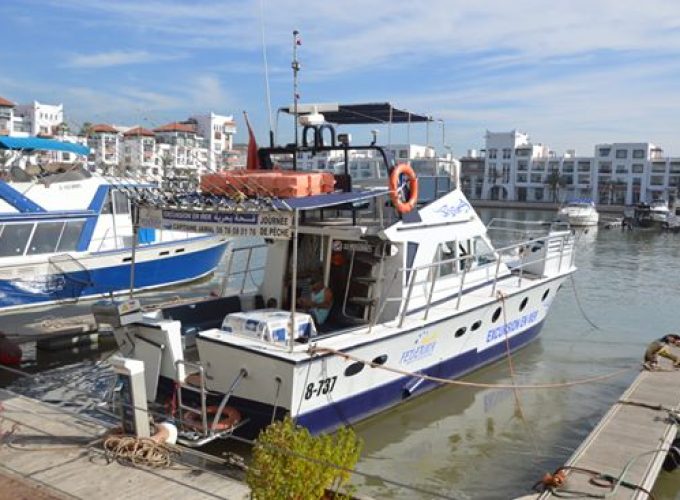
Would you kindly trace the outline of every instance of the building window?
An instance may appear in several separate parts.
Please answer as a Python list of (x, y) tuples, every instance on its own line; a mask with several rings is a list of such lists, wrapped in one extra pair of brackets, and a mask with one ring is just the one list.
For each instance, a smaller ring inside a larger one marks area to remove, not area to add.
[(633, 164), (632, 167), (632, 173), (635, 173), (640, 174), (644, 172), (644, 165), (642, 164)]
[(616, 152), (616, 158), (619, 159), (623, 159), (627, 158), (627, 153), (628, 151), (624, 149), (617, 149)]
[(517, 168), (518, 171), (527, 171), (528, 169), (528, 162), (525, 160), (520, 160), (522, 161), (518, 161)]
[(666, 171), (666, 164), (665, 162), (663, 163), (653, 163), (651, 169), (652, 173), (665, 173)]
[(407, 150), (399, 150), (399, 158), (405, 159), (403, 158), (408, 158), (408, 154)]
[(599, 156), (603, 157), (607, 157), (610, 155), (611, 149), (612, 148), (606, 147), (601, 147), (603, 148), (599, 148)]
[(510, 159), (511, 157), (511, 149), (509, 148), (504, 148), (503, 151), (503, 159)]
[(542, 188), (535, 188), (534, 192), (536, 201), (540, 201), (543, 200), (544, 194), (544, 189)]
[(598, 168), (598, 172), (601, 173), (611, 173), (612, 171), (612, 167), (611, 162), (600, 162)]
[(565, 173), (573, 173), (574, 169), (574, 163), (572, 162), (566, 162), (566, 160), (563, 164), (563, 169), (561, 170)]
[(578, 171), (581, 172), (590, 172), (591, 168), (591, 163), (588, 161), (579, 161), (578, 164)]
[(545, 163), (543, 162), (536, 162), (532, 163), (532, 170), (536, 170), (543, 171), (545, 168)]
[(530, 178), (532, 183), (541, 183), (542, 181), (542, 174), (531, 174), (531, 176)]
[(497, 157), (497, 149), (493, 148), (494, 149), (489, 149), (488, 153), (488, 157), (491, 159), (496, 159)]
[(645, 150), (640, 149), (636, 149), (632, 151), (634, 152), (633, 153), (632, 157), (635, 159), (641, 159), (645, 158)]
[(664, 183), (664, 176), (651, 176), (650, 179), (650, 185), (658, 186), (662, 186)]
[(619, 174), (627, 174), (628, 172), (627, 166), (623, 165), (617, 165), (616, 169), (616, 173)]

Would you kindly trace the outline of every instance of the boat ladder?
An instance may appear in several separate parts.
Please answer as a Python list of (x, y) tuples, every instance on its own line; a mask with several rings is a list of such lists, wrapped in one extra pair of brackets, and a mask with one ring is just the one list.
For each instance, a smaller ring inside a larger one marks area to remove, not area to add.
[[(344, 317), (366, 321), (370, 321), (375, 311), (378, 301), (378, 288), (383, 278), (384, 254), (385, 250), (383, 245), (382, 256), (377, 256), (372, 253), (360, 252), (353, 250), (348, 273), (348, 278), (345, 290), (342, 312)], [(362, 312), (358, 314), (354, 312), (350, 313), (347, 308), (348, 304), (357, 308)], [(378, 276), (375, 276), (376, 263), (378, 267)]]
[[(188, 447), (199, 447), (216, 439), (229, 436), (238, 428), (245, 424), (247, 420), (243, 419), (226, 429), (222, 430), (218, 429), (220, 419), (228, 401), (241, 380), (247, 376), (246, 370), (242, 369), (229, 388), (228, 392), (224, 394), (211, 422), (208, 410), (207, 397), (215, 394), (207, 390), (204, 367), (198, 363), (178, 359), (175, 363), (177, 403), (177, 407), (179, 414), (179, 423), (178, 442)], [(182, 394), (183, 390), (193, 391), (200, 396), (200, 407), (192, 406), (184, 402)], [(198, 384), (187, 382), (188, 377), (181, 379), (180, 366), (191, 369), (191, 375), (198, 375)], [(189, 419), (184, 416), (193, 414), (199, 416), (199, 425), (189, 425)]]

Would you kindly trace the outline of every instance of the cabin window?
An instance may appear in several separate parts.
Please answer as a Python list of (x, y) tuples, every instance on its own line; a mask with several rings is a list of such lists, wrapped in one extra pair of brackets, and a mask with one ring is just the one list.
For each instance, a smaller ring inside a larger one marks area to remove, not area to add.
[(79, 240), (85, 221), (81, 220), (75, 221), (68, 221), (65, 225), (60, 239), (58, 243), (56, 251), (58, 252), (71, 251), (75, 251)]
[(440, 262), (439, 267), (439, 277), (450, 275), (455, 273), (455, 268), (456, 262), (453, 261), (456, 257), (455, 253), (456, 241), (444, 242), (440, 243), (437, 254), (437, 261)]
[(14, 256), (23, 255), (29, 238), (33, 229), (34, 224), (6, 224), (0, 236), (0, 256)]
[(476, 237), (473, 241), (473, 253), (475, 256), (478, 265), (483, 265), (495, 262), (496, 258), (494, 253), (492, 249), (489, 245), (484, 239), (480, 237)]
[(111, 196), (111, 192), (110, 190), (107, 194), (100, 213), (104, 215), (111, 214), (113, 209), (112, 204)]
[(119, 215), (120, 214), (125, 214), (129, 213), (129, 204), (127, 196), (122, 192), (116, 191), (113, 193), (114, 197), (114, 201), (115, 213)]
[(58, 222), (48, 222), (38, 223), (30, 242), (27, 252), (28, 255), (33, 255), (37, 254), (50, 253), (54, 252), (60, 237), (64, 224), (63, 220)]

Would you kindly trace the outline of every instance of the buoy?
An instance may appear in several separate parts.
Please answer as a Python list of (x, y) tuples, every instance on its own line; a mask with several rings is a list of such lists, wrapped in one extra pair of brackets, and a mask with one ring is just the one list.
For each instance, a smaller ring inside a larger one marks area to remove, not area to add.
[(5, 334), (0, 332), (0, 364), (11, 366), (15, 366), (21, 364), (22, 352), (20, 347), (18, 344), (7, 338)]
[[(234, 408), (229, 406), (225, 406), (222, 411), (222, 415), (213, 429), (212, 423), (219, 408), (216, 406), (209, 406), (206, 408), (207, 416), (207, 420), (208, 428), (212, 430), (219, 431), (229, 430), (241, 421), (241, 415), (239, 411)], [(198, 413), (191, 412), (186, 415), (185, 420), (186, 425), (199, 431), (204, 431), (201, 415)]]
[(151, 436), (152, 440), (159, 444), (168, 444), (175, 445), (177, 440), (178, 431), (176, 426), (169, 422), (161, 422), (156, 424), (155, 425), (156, 432)]
[[(412, 167), (406, 163), (402, 163), (395, 166), (390, 174), (389, 181), (389, 189), (392, 202), (398, 212), (403, 214), (411, 211), (416, 206), (418, 198), (418, 179)], [(406, 199), (402, 199), (403, 194), (400, 189), (402, 181), (402, 176), (404, 176), (409, 186), (408, 195), (410, 196)]]

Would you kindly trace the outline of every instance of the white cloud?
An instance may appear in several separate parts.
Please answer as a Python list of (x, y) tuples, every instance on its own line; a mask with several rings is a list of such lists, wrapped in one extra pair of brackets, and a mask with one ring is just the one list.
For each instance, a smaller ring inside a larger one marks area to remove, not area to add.
[(198, 112), (202, 112), (213, 111), (218, 112), (230, 109), (234, 104), (231, 98), (223, 88), (218, 78), (213, 75), (200, 75), (188, 83), (187, 88), (188, 106)]
[(79, 54), (71, 56), (65, 66), (77, 68), (100, 68), (117, 66), (134, 64), (151, 63), (163, 61), (171, 59), (175, 59), (182, 56), (163, 56), (152, 54), (146, 51), (127, 51), (116, 50), (112, 51), (87, 54)]

